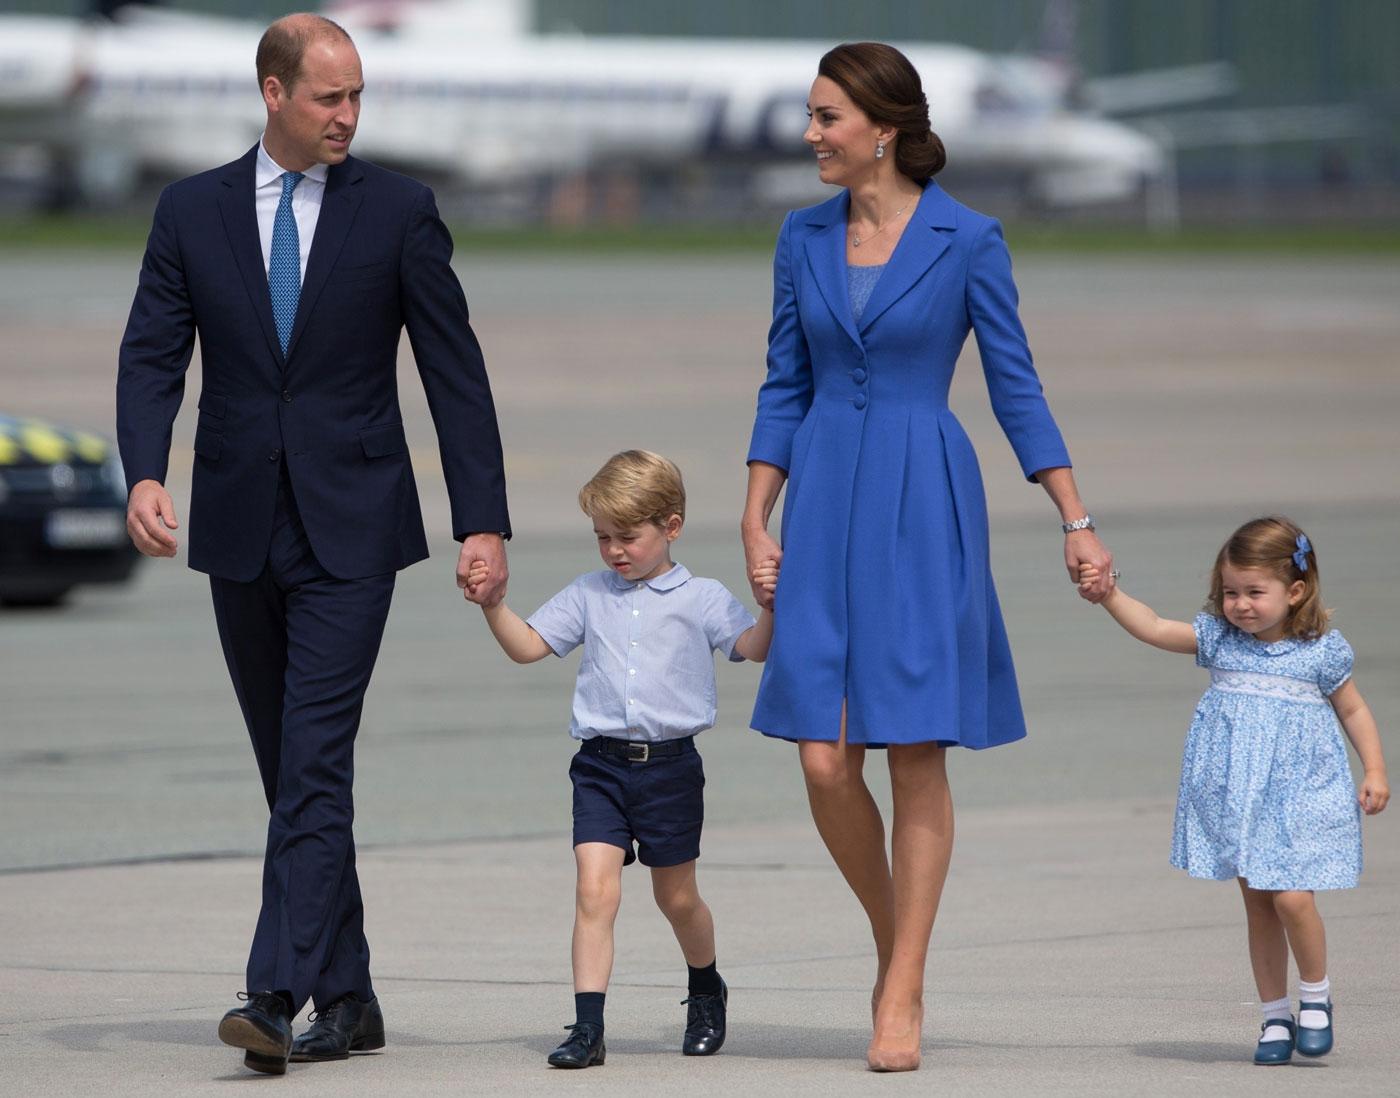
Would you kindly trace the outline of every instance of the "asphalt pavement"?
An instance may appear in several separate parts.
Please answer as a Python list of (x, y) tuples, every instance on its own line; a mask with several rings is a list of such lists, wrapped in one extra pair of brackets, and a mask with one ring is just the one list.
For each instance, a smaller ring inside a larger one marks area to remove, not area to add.
[[(988, 481), (995, 567), (1031, 731), (1018, 745), (950, 757), (959, 837), (929, 960), (923, 1071), (884, 1078), (863, 1071), (873, 957), (862, 917), (810, 826), (794, 749), (746, 730), (757, 668), (720, 666), (721, 720), (701, 739), (709, 780), (700, 884), (717, 917), (721, 967), (731, 987), (730, 1037), (721, 1055), (702, 1061), (680, 1057), (685, 967), (639, 868), (627, 870), (604, 1068), (551, 1073), (543, 1059), (571, 1019), (568, 701), (576, 660), (510, 665), (453, 585), (445, 502), (427, 410), (405, 346), (401, 369), (404, 410), (435, 556), (402, 574), (357, 747), (356, 824), (376, 982), (390, 1030), (387, 1050), (340, 1064), (297, 1065), (280, 1081), (250, 1076), (213, 1032), (237, 989), (257, 903), (265, 806), (215, 636), (206, 581), (174, 561), (151, 562), (129, 588), (83, 588), (63, 611), (0, 613), (0, 1095), (205, 1094), (238, 1082), (310, 1093), (475, 1093), (1006, 1094), (1394, 1093), (1400, 1065), (1393, 1001), (1400, 982), (1400, 832), (1395, 809), (1365, 822), (1366, 868), (1360, 889), (1322, 896), (1337, 1007), (1338, 1047), (1327, 1059), (1264, 1072), (1248, 1060), (1258, 1023), (1236, 887), (1188, 879), (1166, 865), (1182, 737), (1205, 677), (1189, 660), (1141, 647), (1075, 596), (1063, 570), (1053, 509), (1021, 477), (991, 415), (971, 342), (953, 394)], [(1017, 264), (1027, 329), (1084, 491), (1133, 594), (1187, 620), (1201, 604), (1214, 550), (1241, 520), (1279, 509), (1301, 521), (1317, 547), (1325, 597), (1357, 653), (1357, 682), (1376, 714), (1396, 769), (1400, 588), (1390, 581), (1400, 537), (1399, 263), (1389, 259), (1032, 257)], [(515, 529), (509, 602), (526, 612), (595, 561), (592, 534), (572, 498), (611, 451), (641, 445), (671, 454), (687, 473), (691, 516), (676, 558), (744, 592), (736, 529), (754, 390), (762, 375), (770, 273), (762, 257), (561, 257), (464, 257), (459, 268), (490, 365), (506, 444)], [(0, 254), (0, 406), (110, 431), (115, 354), (138, 256), (104, 253)], [(177, 421), (171, 482), (179, 508), (187, 502), (193, 400)], [(881, 759), (871, 758), (873, 785), (889, 804)]]

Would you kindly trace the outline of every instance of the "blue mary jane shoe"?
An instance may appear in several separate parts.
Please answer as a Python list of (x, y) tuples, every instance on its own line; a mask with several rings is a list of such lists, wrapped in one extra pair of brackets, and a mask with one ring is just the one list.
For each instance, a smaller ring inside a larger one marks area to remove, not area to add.
[(1327, 1015), (1327, 1025), (1321, 1029), (1309, 1028), (1299, 1025), (1296, 1032), (1296, 1051), (1301, 1055), (1311, 1057), (1321, 1057), (1333, 1048), (1332, 1002), (1300, 1002), (1300, 1017), (1302, 1011), (1321, 1011)]
[(1287, 1030), (1289, 1035), (1285, 1040), (1262, 1041), (1257, 1043), (1253, 1058), (1255, 1064), (1269, 1066), (1289, 1063), (1294, 1050), (1297, 1030), (1295, 1022), (1291, 1017), (1287, 1019), (1271, 1019), (1262, 1024), (1261, 1033), (1271, 1027), (1281, 1027)]

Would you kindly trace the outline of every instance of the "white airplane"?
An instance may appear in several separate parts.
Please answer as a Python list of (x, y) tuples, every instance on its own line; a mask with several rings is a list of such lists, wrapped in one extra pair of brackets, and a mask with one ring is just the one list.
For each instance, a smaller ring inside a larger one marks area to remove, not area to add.
[[(452, 0), (391, 3), (374, 0), (330, 9), (354, 37), (362, 56), (367, 85), (355, 152), (366, 159), (487, 189), (607, 167), (674, 169), (721, 158), (778, 170), (757, 174), (760, 197), (785, 201), (821, 190), (809, 165), (801, 164), (806, 99), (817, 61), (829, 42), (629, 37), (531, 33), (529, 0)], [(265, 119), (251, 64), (261, 24), (131, 7), (113, 22), (0, 16), (0, 146), (39, 145), (74, 199), (102, 202), (127, 197), (142, 176), (173, 178), (234, 158), (255, 142)], [(920, 72), (937, 130), (956, 168), (1015, 179), (1027, 197), (1050, 206), (1128, 198), (1161, 173), (1165, 159), (1156, 141), (1108, 117), (1066, 106), (1062, 87), (1028, 61), (950, 45), (901, 44)]]

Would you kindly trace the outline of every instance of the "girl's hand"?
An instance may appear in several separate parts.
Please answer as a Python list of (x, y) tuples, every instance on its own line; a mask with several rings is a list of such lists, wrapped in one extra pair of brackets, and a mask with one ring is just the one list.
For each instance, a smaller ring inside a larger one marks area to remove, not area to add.
[(1092, 564), (1084, 563), (1079, 566), (1078, 590), (1081, 597), (1090, 602), (1096, 604), (1101, 603), (1117, 586), (1111, 575), (1108, 581), (1108, 590), (1103, 596), (1096, 593), (1100, 585), (1099, 580), (1103, 573), (1099, 568)]
[(778, 560), (769, 558), (760, 562), (750, 575), (750, 581), (755, 591), (762, 590), (771, 597), (776, 588), (780, 569), (780, 564)]
[[(1092, 529), (1073, 531), (1065, 536), (1065, 562), (1071, 581), (1080, 586), (1080, 596), (1093, 603), (1101, 602), (1113, 587), (1113, 578), (1112, 574), (1113, 556)], [(1096, 575), (1094, 582), (1086, 587), (1080, 574), (1081, 568), (1086, 564), (1094, 568)]]
[(1364, 776), (1361, 790), (1358, 795), (1358, 800), (1365, 814), (1370, 815), (1379, 814), (1386, 806), (1390, 796), (1386, 772), (1382, 771), (1367, 771)]

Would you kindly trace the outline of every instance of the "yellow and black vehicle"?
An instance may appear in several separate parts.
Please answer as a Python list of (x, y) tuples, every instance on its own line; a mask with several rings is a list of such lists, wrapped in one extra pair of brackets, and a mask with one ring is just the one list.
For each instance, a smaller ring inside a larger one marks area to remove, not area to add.
[(0, 414), (0, 605), (56, 605), (78, 584), (124, 582), (131, 576), (139, 557), (125, 531), (126, 493), (121, 466), (113, 445), (98, 435), (36, 419)]

